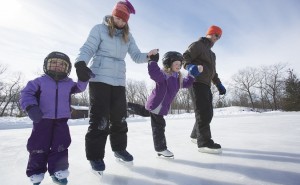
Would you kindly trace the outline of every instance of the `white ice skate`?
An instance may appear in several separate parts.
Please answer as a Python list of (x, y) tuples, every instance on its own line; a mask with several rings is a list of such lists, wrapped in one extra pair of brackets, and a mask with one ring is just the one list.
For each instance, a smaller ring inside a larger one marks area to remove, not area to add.
[(167, 149), (166, 150), (158, 152), (157, 153), (159, 157), (170, 158), (174, 158), (174, 154), (172, 152)]
[(53, 182), (59, 185), (66, 185), (68, 182), (67, 177), (69, 176), (69, 172), (67, 168), (66, 170), (61, 170), (54, 173), (55, 174), (51, 176)]
[(32, 185), (39, 185), (44, 178), (45, 173), (44, 175), (44, 173), (39, 173), (41, 174), (35, 174), (29, 177), (31, 182), (34, 184)]

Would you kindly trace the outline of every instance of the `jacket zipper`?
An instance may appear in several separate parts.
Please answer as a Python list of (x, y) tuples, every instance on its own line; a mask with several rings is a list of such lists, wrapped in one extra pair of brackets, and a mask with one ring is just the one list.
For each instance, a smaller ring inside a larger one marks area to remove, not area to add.
[(56, 80), (56, 90), (55, 103), (55, 119), (57, 119), (57, 113), (58, 109), (57, 111), (58, 107), (58, 83)]

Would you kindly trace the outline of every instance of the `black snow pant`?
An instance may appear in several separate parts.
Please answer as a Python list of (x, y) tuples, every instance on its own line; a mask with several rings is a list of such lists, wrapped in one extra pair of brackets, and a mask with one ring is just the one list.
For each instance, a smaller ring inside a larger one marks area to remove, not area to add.
[(155, 151), (159, 152), (162, 151), (166, 150), (167, 148), (165, 135), (165, 131), (166, 123), (164, 118), (162, 115), (158, 115), (150, 112), (151, 122), (152, 132), (154, 144)]
[(211, 90), (209, 86), (205, 84), (197, 82), (196, 81), (190, 89), (190, 91), (192, 98), (192, 99), (194, 106), (195, 117), (196, 121), (195, 123), (190, 137), (193, 138), (197, 139), (198, 147), (201, 147), (206, 146), (214, 142), (211, 138), (211, 135), (210, 124), (213, 117), (213, 113), (212, 96)]
[(127, 112), (126, 108), (127, 106), (126, 98), (125, 87), (121, 86), (112, 86), (104, 83), (98, 82), (90, 82), (89, 85), (90, 107), (90, 117), (88, 130), (85, 137), (86, 156), (88, 160), (99, 160), (104, 158), (105, 152), (105, 147), (108, 135), (110, 135), (110, 140), (112, 151), (117, 151), (126, 150), (127, 144), (127, 135), (128, 129), (126, 120)]

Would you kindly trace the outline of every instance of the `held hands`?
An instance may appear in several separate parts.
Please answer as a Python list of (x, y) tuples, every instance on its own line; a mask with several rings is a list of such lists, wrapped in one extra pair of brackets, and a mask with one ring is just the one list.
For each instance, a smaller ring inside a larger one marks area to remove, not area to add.
[(90, 78), (95, 77), (95, 74), (87, 67), (85, 62), (84, 61), (80, 61), (75, 64), (75, 66), (77, 75), (79, 80), (83, 82), (85, 82), (89, 80)]
[(223, 87), (222, 83), (220, 83), (216, 85), (217, 88), (219, 92), (219, 95), (225, 95), (226, 94), (226, 90), (224, 86)]
[(159, 53), (158, 53), (154, 55), (152, 55), (150, 56), (150, 60), (148, 61), (153, 61), (158, 62), (159, 58)]
[(41, 121), (42, 119), (43, 114), (39, 107), (40, 106), (34, 105), (28, 105), (30, 106), (26, 107), (26, 110), (30, 119), (34, 122), (36, 122), (36, 123)]
[(149, 51), (148, 55), (147, 53), (148, 61), (151, 61), (152, 60), (157, 62), (159, 58), (159, 56), (154, 56), (157, 54), (158, 54), (159, 49), (151, 49), (153, 50)]
[(189, 64), (186, 68), (189, 74), (195, 77), (199, 76), (203, 70), (203, 66), (202, 65), (198, 65), (197, 67), (197, 65)]

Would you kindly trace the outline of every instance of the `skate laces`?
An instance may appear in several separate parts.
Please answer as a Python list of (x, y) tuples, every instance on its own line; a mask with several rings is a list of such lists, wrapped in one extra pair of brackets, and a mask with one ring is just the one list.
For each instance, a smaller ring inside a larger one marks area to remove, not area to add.
[(69, 171), (67, 170), (62, 170), (55, 172), (54, 175), (56, 178), (60, 180), (63, 179), (67, 178), (69, 175)]
[(31, 182), (33, 183), (37, 183), (42, 181), (44, 178), (44, 173), (39, 173), (41, 174), (35, 174), (29, 177)]

